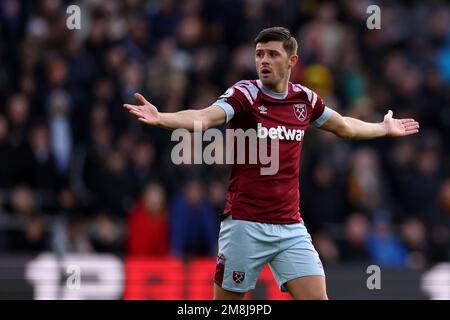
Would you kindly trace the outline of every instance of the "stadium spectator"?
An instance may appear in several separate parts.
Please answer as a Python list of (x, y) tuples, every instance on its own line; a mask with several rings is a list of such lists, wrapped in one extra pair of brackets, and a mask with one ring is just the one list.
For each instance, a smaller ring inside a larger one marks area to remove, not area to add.
[(204, 195), (205, 187), (201, 181), (196, 178), (192, 178), (185, 183), (181, 192), (176, 196), (170, 209), (170, 244), (171, 252), (178, 257), (189, 258), (201, 256), (214, 256), (217, 252), (217, 240), (219, 224), (217, 213), (213, 211), (212, 205)]
[(48, 104), (50, 135), (50, 141), (51, 149), (55, 157), (58, 173), (62, 176), (67, 176), (69, 171), (70, 164), (72, 153), (72, 130), (70, 122), (70, 103), (68, 94), (66, 92), (58, 90), (50, 93), (47, 104)]
[(371, 263), (375, 264), (381, 267), (404, 268), (407, 266), (407, 261), (408, 253), (407, 249), (395, 232), (391, 223), (391, 218), (387, 212), (379, 211), (374, 214), (373, 225), (372, 229), (367, 238), (366, 242), (370, 255)]
[(144, 189), (128, 216), (127, 221), (126, 244), (126, 255), (133, 257), (159, 257), (169, 255), (169, 227), (166, 198), (165, 191), (161, 185), (154, 183), (149, 183)]
[(160, 178), (158, 173), (155, 167), (155, 161), (154, 148), (153, 144), (149, 141), (140, 140), (135, 144), (131, 154), (131, 173), (133, 181), (133, 193), (135, 196), (143, 190), (150, 181), (157, 180)]
[(59, 186), (60, 179), (57, 170), (54, 156), (50, 146), (49, 135), (49, 131), (46, 123), (38, 123), (31, 128), (31, 134), (30, 136), (32, 152), (32, 168), (30, 174), (30, 178), (29, 182), (32, 187), (36, 189), (47, 190), (55, 193)]
[(89, 240), (91, 244), (94, 251), (100, 253), (111, 253), (115, 254), (119, 256), (123, 256), (124, 249), (123, 246), (123, 231), (121, 227), (117, 222), (117, 218), (116, 218), (107, 212), (98, 212), (96, 216), (89, 227)]
[(8, 250), (19, 253), (26, 254), (38, 254), (42, 252), (48, 252), (50, 249), (50, 235), (46, 228), (46, 225), (43, 217), (39, 214), (34, 214), (25, 219), (23, 229), (11, 230), (9, 232), (9, 237)]
[(366, 264), (370, 261), (370, 257), (366, 242), (368, 239), (370, 228), (370, 224), (366, 216), (360, 213), (353, 213), (347, 217), (344, 229), (344, 238), (340, 242), (340, 257), (341, 261)]
[(408, 267), (412, 269), (424, 269), (427, 265), (427, 254), (429, 251), (427, 240), (427, 236), (425, 224), (420, 220), (416, 218), (412, 217), (407, 219), (401, 224), (400, 229), (400, 234), (402, 241), (407, 248), (408, 252)]

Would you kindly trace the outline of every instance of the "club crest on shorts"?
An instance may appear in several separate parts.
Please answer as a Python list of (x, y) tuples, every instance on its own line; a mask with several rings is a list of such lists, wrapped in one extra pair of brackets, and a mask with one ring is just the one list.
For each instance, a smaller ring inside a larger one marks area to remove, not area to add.
[(307, 115), (307, 111), (306, 104), (294, 104), (293, 107), (295, 116), (301, 121), (303, 121), (306, 119)]
[(233, 271), (233, 276), (232, 274), (233, 280), (234, 282), (238, 284), (242, 283), (244, 281), (245, 277), (245, 272), (235, 271)]

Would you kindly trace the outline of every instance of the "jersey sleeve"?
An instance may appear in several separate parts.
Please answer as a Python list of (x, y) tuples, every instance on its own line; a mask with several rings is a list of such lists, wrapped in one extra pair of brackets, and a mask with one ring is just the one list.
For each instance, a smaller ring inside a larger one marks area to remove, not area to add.
[(226, 90), (226, 92), (219, 97), (213, 104), (220, 107), (225, 111), (227, 120), (225, 121), (228, 122), (236, 115), (240, 113), (247, 112), (250, 110), (252, 104), (252, 100), (249, 96), (248, 92), (242, 87), (241, 82), (239, 82), (234, 85)]
[(332, 114), (332, 109), (326, 106), (321, 97), (314, 92), (312, 92), (311, 106), (313, 108), (311, 120), (311, 124), (317, 127), (321, 126), (331, 118)]

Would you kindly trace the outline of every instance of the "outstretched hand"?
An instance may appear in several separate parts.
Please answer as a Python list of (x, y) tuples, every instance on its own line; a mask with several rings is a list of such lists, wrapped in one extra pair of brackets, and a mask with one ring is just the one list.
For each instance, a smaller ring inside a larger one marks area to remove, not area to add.
[(393, 118), (393, 113), (390, 109), (384, 117), (383, 123), (386, 128), (386, 136), (395, 137), (405, 136), (414, 134), (419, 132), (419, 123), (413, 119), (397, 119)]
[(136, 117), (140, 121), (150, 125), (159, 125), (160, 121), (160, 116), (157, 108), (149, 102), (139, 93), (135, 93), (134, 96), (138, 102), (138, 105), (124, 104), (123, 107), (128, 109), (129, 113)]

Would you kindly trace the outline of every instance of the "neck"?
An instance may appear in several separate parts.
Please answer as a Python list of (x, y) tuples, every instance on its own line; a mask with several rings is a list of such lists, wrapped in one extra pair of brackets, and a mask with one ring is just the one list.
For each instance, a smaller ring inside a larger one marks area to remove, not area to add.
[(273, 84), (265, 85), (267, 84), (263, 84), (266, 88), (276, 93), (283, 93), (287, 92), (288, 89), (289, 77), (285, 78), (287, 79), (283, 79), (277, 83), (272, 85)]

